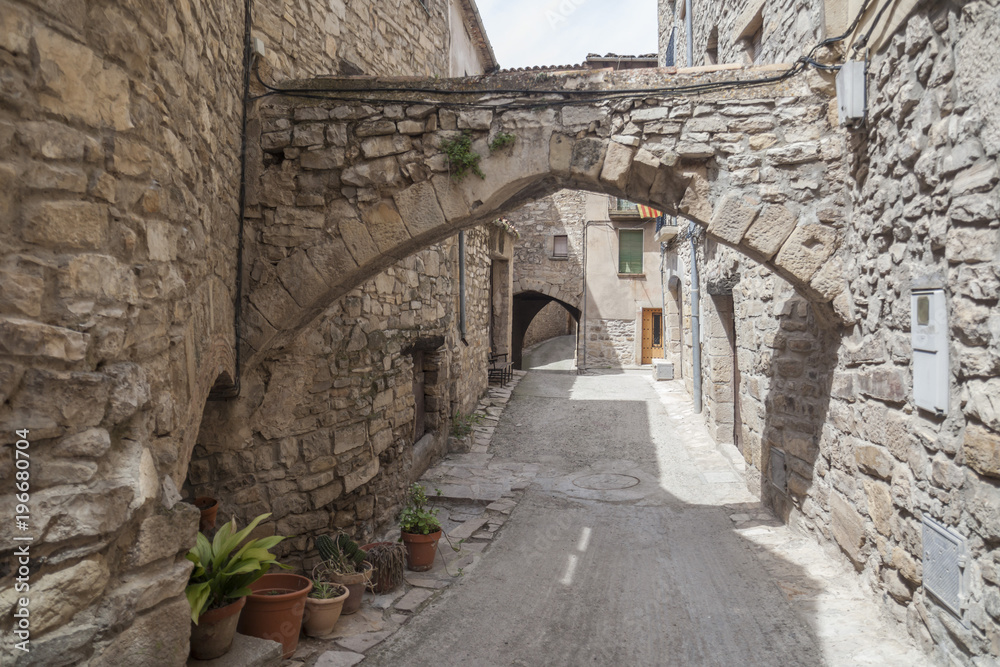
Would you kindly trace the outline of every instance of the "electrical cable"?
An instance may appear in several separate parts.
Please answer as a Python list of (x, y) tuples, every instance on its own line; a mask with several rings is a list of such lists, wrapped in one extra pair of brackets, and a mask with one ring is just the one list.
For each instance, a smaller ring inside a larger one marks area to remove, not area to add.
[[(830, 71), (838, 70), (840, 66), (820, 64), (812, 56), (821, 48), (846, 39), (857, 27), (873, 0), (866, 0), (845, 33), (823, 40), (814, 46), (806, 56), (801, 57), (785, 71), (773, 76), (742, 80), (732, 79), (673, 86), (596, 91), (590, 90), (575, 90), (499, 88), (472, 91), (464, 90), (442, 90), (433, 88), (386, 86), (375, 86), (362, 89), (350, 88), (282, 88), (266, 83), (261, 77), (258, 68), (253, 73), (266, 92), (251, 99), (256, 100), (275, 95), (322, 100), (359, 98), (372, 93), (397, 93), (445, 98), (456, 95), (490, 95), (557, 96), (561, 99), (542, 101), (513, 101), (500, 103), (436, 101), (439, 107), (446, 108), (485, 108), (494, 110), (529, 109), (588, 104), (619, 98), (646, 95), (668, 97), (704, 93), (714, 91), (767, 85), (784, 81), (803, 72), (807, 66)], [(861, 41), (866, 43), (882, 16), (893, 0), (886, 0), (876, 17), (872, 27)], [(417, 99), (400, 98), (379, 100), (385, 104), (409, 104), (428, 100), (424, 97)]]
[(886, 0), (874, 18), (871, 26), (865, 35), (858, 40), (853, 46), (853, 52), (856, 53), (860, 49), (866, 47), (871, 36), (881, 21), (882, 17), (891, 4), (892, 5), (894, 0)]

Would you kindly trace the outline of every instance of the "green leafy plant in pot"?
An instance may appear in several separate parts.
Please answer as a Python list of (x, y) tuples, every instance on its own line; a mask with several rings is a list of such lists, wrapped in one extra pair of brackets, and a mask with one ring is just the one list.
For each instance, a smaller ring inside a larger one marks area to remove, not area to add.
[(251, 532), (271, 514), (265, 513), (255, 518), (245, 529), (237, 531), (235, 519), (222, 526), (211, 541), (202, 533), (198, 534), (196, 544), (185, 557), (194, 563), (185, 592), (190, 605), (192, 622), (191, 655), (198, 659), (211, 659), (225, 654), (231, 646), (241, 611), (251, 590), (250, 586), (268, 572), (271, 565), (288, 568), (276, 562), (276, 557), (268, 551), (284, 539), (281, 535), (246, 541)]
[(354, 614), (360, 607), (364, 590), (370, 581), (373, 573), (373, 566), (365, 561), (366, 552), (346, 534), (340, 533), (335, 539), (327, 535), (321, 535), (315, 541), (322, 561), (313, 568), (313, 577), (314, 581), (342, 584), (347, 587), (350, 593), (341, 612), (345, 615)]
[(408, 500), (400, 516), (401, 540), (406, 548), (407, 568), (413, 571), (426, 571), (431, 569), (441, 535), (441, 524), (437, 517), (438, 509), (431, 509), (427, 506), (428, 498), (422, 485), (414, 483), (409, 487)]

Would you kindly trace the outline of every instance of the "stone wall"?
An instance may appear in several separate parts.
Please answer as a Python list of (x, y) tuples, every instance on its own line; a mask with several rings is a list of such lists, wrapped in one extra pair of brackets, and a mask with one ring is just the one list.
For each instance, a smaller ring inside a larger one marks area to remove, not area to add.
[(295, 3), (277, 3), (257, 2), (254, 6), (254, 34), (266, 42), (265, 71), (279, 80), (338, 74), (345, 75), (377, 75), (450, 76), (449, 2), (431, 2), (426, 10), (417, 0), (400, 0), (374, 3), (363, 0), (309, 0)]
[[(587, 195), (586, 191), (560, 190), (553, 195), (525, 204), (506, 216), (519, 232), (515, 254), (515, 292), (534, 291), (555, 296), (574, 308), (582, 308), (583, 278), (582, 264), (583, 252), (582, 240)], [(567, 235), (567, 253), (565, 257), (554, 257), (553, 252), (553, 238), (557, 235)]]
[(591, 318), (586, 321), (585, 340), (586, 368), (620, 368), (637, 364), (638, 360), (635, 357), (636, 323), (635, 319), (625, 320)]
[[(659, 41), (661, 65), (665, 63), (665, 53), (672, 29), (675, 35), (675, 65), (679, 67), (698, 66), (712, 64), (707, 54), (711, 37), (715, 36), (717, 47), (717, 63), (733, 64), (774, 63), (792, 62), (809, 51), (825, 34), (824, 4), (839, 4), (840, 0), (803, 2), (796, 0), (780, 0), (774, 3), (761, 0), (744, 0), (734, 3), (694, 3), (692, 21), (694, 62), (688, 63), (686, 52), (686, 21), (682, 17), (686, 0), (659, 0)], [(762, 31), (761, 48), (755, 53), (745, 35), (750, 35), (758, 25)]]
[(536, 314), (528, 328), (524, 338), (524, 348), (529, 348), (552, 338), (571, 334), (575, 332), (575, 322), (571, 314), (563, 307), (557, 303), (551, 301)]
[[(179, 498), (211, 387), (235, 380), (234, 302), (237, 273), (244, 40), (243, 4), (192, 0), (179, 3), (4, 1), (0, 1), (0, 343), (0, 481), (12, 480), (14, 429), (28, 429), (31, 449), (31, 652), (25, 654), (6, 641), (0, 651), (2, 664), (181, 665), (187, 658), (189, 610), (183, 591), (191, 564), (182, 556), (194, 542), (198, 513)], [(280, 349), (245, 376), (243, 398), (209, 407), (209, 415), (250, 415), (273, 387), (295, 388), (305, 404), (287, 412), (255, 413), (256, 424), (230, 416), (232, 430), (218, 439), (237, 448), (225, 455), (201, 445), (192, 472), (202, 482), (224, 480), (234, 494), (222, 500), (243, 516), (275, 504), (285, 521), (313, 522), (299, 506), (367, 474), (371, 463), (344, 458), (331, 467), (318, 440), (279, 435), (315, 419), (314, 434), (342, 424), (348, 399), (385, 407), (387, 426), (364, 437), (380, 444), (390, 429), (394, 439), (382, 455), (399, 446), (409, 368), (401, 350), (381, 357), (382, 371), (338, 367), (322, 378), (319, 362), (306, 370), (302, 361), (351, 347), (354, 324), (339, 332), (330, 319), (318, 321), (289, 349)], [(308, 74), (362, 70), (376, 74), (447, 74), (445, 10), (433, 7), (429, 16), (417, 3), (309, 2), (287, 3), (278, 17), (269, 3), (254, 3), (254, 30), (267, 44), (266, 82)], [(482, 391), (485, 344), (473, 335), (468, 348), (451, 343), (447, 378), (430, 383), (449, 398), (429, 411), (438, 419)], [(370, 510), (389, 514), (404, 463), (386, 462), (385, 489), (377, 478), (343, 498), (335, 510), (365, 516), (371, 496), (388, 499)], [(14, 591), (9, 526), (0, 542), (0, 633), (11, 638)], [(328, 317), (335, 319), (370, 301), (362, 290), (345, 298)], [(442, 332), (452, 311), (446, 310), (415, 321), (413, 327)], [(260, 238), (250, 225), (244, 287), (249, 285)], [(396, 270), (415, 273), (421, 258), (410, 258)], [(3, 495), (0, 510), (13, 516), (13, 495)], [(247, 470), (259, 488), (235, 482)], [(482, 285), (483, 265), (473, 265), (474, 283)], [(282, 374), (294, 367), (303, 373), (297, 382)], [(441, 358), (423, 362), (426, 376)], [(308, 460), (311, 475), (296, 478)], [(248, 218), (261, 215), (250, 200)], [(320, 398), (325, 381), (334, 385)]]
[[(850, 134), (851, 175), (844, 259), (858, 323), (839, 333), (817, 317), (810, 304), (765, 268), (727, 252), (708, 258), (702, 245), (703, 292), (712, 279), (739, 274), (733, 290), (741, 384), (742, 443), (751, 488), (794, 525), (843, 552), (892, 615), (943, 664), (992, 665), (1000, 654), (1000, 550), (995, 508), (1000, 502), (1000, 419), (995, 406), (1000, 404), (1000, 333), (997, 316), (1000, 293), (1000, 128), (996, 121), (999, 96), (983, 79), (999, 65), (994, 45), (1000, 37), (1000, 13), (995, 2), (939, 3), (920, 7), (872, 53), (867, 127)], [(942, 287), (947, 293), (950, 372), (947, 416), (918, 409), (914, 399), (911, 330), (911, 293), (916, 287)], [(924, 587), (922, 518), (935, 519), (966, 540), (969, 557), (965, 568), (966, 606), (961, 621), (938, 602)], [(690, 258), (685, 245), (678, 248), (686, 306), (690, 282), (682, 276)], [(772, 47), (777, 59), (800, 42), (792, 38)], [(706, 386), (707, 418), (722, 397)], [(702, 296), (703, 320), (713, 318), (711, 298)], [(820, 3), (812, 3), (804, 15), (816, 17)], [(703, 372), (712, 378), (708, 354)]]
[[(245, 401), (209, 404), (192, 458), (189, 479), (191, 496), (210, 495), (221, 500), (220, 518), (235, 516), (240, 524), (263, 512), (271, 511), (277, 534), (296, 536), (278, 547), (286, 562), (309, 570), (315, 559), (314, 540), (317, 535), (342, 530), (364, 541), (397, 516), (407, 484), (420, 476), (430, 458), (422, 450), (443, 453), (454, 412), (470, 412), (486, 388), (486, 335), (489, 314), (488, 231), (479, 228), (467, 234), (467, 345), (460, 342), (457, 327), (458, 276), (457, 243), (453, 240), (414, 255), (343, 297), (285, 348), (273, 352), (247, 382)], [(414, 416), (417, 400), (424, 403), (427, 435), (415, 449)], [(424, 395), (414, 395), (414, 371), (424, 373)], [(423, 352), (421, 368), (414, 368), (417, 350)]]

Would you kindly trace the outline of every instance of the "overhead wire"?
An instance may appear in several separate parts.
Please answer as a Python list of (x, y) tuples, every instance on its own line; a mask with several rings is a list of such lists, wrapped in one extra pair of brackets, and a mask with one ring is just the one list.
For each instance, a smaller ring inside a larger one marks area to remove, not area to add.
[[(323, 100), (360, 98), (373, 93), (395, 93), (404, 95), (437, 97), (436, 105), (446, 108), (484, 108), (496, 110), (527, 109), (580, 105), (642, 95), (667, 97), (698, 94), (720, 90), (761, 86), (782, 82), (801, 73), (809, 66), (828, 71), (837, 71), (841, 66), (821, 64), (813, 57), (819, 49), (844, 40), (856, 30), (873, 0), (865, 0), (845, 33), (819, 41), (806, 55), (801, 57), (786, 70), (772, 76), (743, 79), (728, 79), (670, 86), (658, 86), (642, 88), (619, 88), (599, 91), (591, 90), (538, 89), (522, 88), (495, 88), (475, 90), (443, 89), (425, 87), (371, 86), (363, 88), (334, 87), (322, 88), (284, 88), (269, 84), (262, 79), (258, 67), (253, 73), (266, 92), (253, 98), (258, 100), (266, 97), (280, 95), (299, 98)], [(451, 97), (472, 94), (479, 95), (556, 96), (560, 99), (538, 100), (516, 100), (495, 102), (447, 100)], [(866, 44), (892, 0), (886, 0), (876, 16), (870, 29), (855, 46), (855, 50)], [(384, 104), (410, 104), (427, 101), (426, 97), (416, 99), (401, 97), (378, 100)]]

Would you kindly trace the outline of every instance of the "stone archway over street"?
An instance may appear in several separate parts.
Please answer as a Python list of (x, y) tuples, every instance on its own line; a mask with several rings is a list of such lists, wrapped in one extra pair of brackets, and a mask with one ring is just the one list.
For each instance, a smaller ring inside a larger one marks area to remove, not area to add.
[[(828, 117), (830, 84), (812, 71), (768, 85), (738, 86), (719, 82), (772, 78), (786, 66), (677, 75), (663, 69), (625, 72), (517, 73), (446, 81), (362, 77), (300, 81), (261, 102), (263, 168), (250, 202), (260, 213), (252, 226), (259, 243), (251, 244), (252, 283), (245, 318), (251, 365), (269, 348), (286, 341), (340, 295), (409, 254), (563, 187), (602, 192), (683, 216), (706, 228), (708, 236), (766, 264), (791, 283), (833, 321), (851, 322), (851, 305), (838, 254), (845, 208), (842, 180), (831, 176), (842, 169), (843, 139), (834, 134)], [(483, 175), (453, 179), (441, 142), (468, 135)], [(489, 143), (501, 133), (514, 136), (513, 144), (491, 152)], [(677, 86), (721, 86), (704, 92), (679, 94)]]

